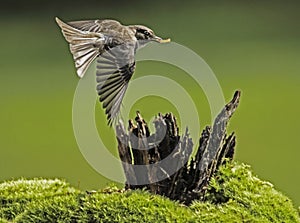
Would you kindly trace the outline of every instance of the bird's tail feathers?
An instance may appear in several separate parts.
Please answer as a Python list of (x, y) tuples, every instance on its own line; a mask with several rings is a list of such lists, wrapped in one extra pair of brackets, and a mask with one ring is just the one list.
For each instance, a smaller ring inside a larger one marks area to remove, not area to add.
[(103, 45), (104, 40), (105, 40), (103, 35), (99, 33), (84, 31), (77, 29), (66, 23), (65, 23), (56, 17), (56, 22), (60, 27), (65, 38), (69, 44), (71, 53), (72, 53), (78, 75), (81, 79), (83, 77), (89, 66), (92, 62), (99, 54), (99, 46)]

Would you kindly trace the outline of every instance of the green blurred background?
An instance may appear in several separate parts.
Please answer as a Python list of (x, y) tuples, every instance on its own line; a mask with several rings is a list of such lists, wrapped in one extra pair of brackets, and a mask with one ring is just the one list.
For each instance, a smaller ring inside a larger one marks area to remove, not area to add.
[[(125, 24), (144, 24), (153, 28), (158, 35), (171, 38), (176, 42), (186, 46), (198, 53), (209, 65), (217, 76), (227, 101), (231, 98), (235, 89), (242, 89), (242, 98), (240, 106), (230, 124), (230, 130), (236, 132), (238, 142), (236, 160), (251, 164), (256, 174), (261, 178), (272, 182), (275, 187), (291, 197), (296, 205), (300, 205), (300, 195), (298, 191), (300, 187), (300, 142), (298, 138), (300, 131), (300, 98), (300, 4), (296, 1), (169, 1), (70, 1), (40, 1), (28, 0), (23, 2), (15, 1), (4, 1), (0, 10), (1, 39), (0, 48), (0, 180), (14, 179), (20, 177), (54, 177), (65, 178), (80, 189), (96, 189), (106, 186), (110, 181), (102, 176), (90, 167), (79, 151), (72, 131), (72, 103), (74, 91), (79, 80), (76, 76), (73, 62), (66, 43), (54, 21), (55, 15), (66, 21), (96, 18), (114, 18)], [(201, 114), (201, 129), (210, 121), (209, 107), (203, 92), (184, 72), (172, 66), (155, 62), (140, 62), (135, 77), (156, 73), (164, 74), (180, 83), (192, 96)], [(137, 102), (132, 109), (132, 118), (136, 109), (141, 111), (147, 119), (159, 112), (171, 111), (178, 114), (172, 104), (159, 97), (147, 97)], [(116, 147), (113, 131), (106, 126), (103, 111), (98, 104), (96, 110), (98, 127), (105, 145), (116, 155)]]

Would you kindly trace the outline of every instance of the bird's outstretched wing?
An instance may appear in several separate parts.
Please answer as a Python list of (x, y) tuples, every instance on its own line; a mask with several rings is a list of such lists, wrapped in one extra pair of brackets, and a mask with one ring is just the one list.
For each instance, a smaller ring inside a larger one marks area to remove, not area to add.
[(81, 21), (74, 21), (68, 22), (68, 24), (77, 29), (84, 31), (94, 32), (97, 33), (97, 32), (101, 32), (102, 24), (101, 24), (103, 20), (83, 20)]
[(135, 68), (135, 58), (134, 60), (135, 52), (135, 43), (128, 42), (113, 47), (104, 52), (97, 60), (97, 92), (100, 97), (100, 101), (106, 113), (109, 125), (112, 125), (113, 123), (118, 117), (123, 98), (129, 82), (134, 72)]
[[(105, 37), (102, 33), (96, 32), (99, 28), (99, 24), (86, 21), (85, 23), (81, 23), (81, 25), (77, 22), (64, 23), (64, 22), (57, 18), (56, 17), (56, 22), (60, 27), (65, 38), (69, 44), (70, 50), (73, 56), (77, 73), (80, 78), (82, 78), (87, 70), (89, 66), (92, 62), (100, 53), (103, 50), (105, 42)], [(85, 26), (89, 29), (84, 29)]]

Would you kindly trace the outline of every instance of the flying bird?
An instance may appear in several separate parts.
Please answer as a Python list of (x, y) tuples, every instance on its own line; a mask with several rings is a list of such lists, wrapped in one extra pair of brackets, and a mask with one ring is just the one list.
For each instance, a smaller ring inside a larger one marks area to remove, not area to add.
[(109, 19), (99, 20), (74, 21), (65, 23), (58, 18), (55, 19), (61, 29), (64, 36), (69, 45), (75, 64), (77, 75), (81, 78), (84, 76), (90, 64), (97, 58), (97, 71), (96, 75), (98, 95), (106, 114), (109, 126), (118, 118), (120, 107), (129, 82), (135, 70), (136, 65), (135, 60), (135, 55), (137, 50), (152, 41), (160, 43), (170, 42), (170, 39), (163, 39), (155, 35), (151, 29), (142, 25), (122, 25), (119, 21)]

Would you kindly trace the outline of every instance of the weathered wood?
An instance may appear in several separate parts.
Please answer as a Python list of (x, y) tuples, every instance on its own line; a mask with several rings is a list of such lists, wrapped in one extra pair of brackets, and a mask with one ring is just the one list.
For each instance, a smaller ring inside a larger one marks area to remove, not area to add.
[(170, 112), (164, 115), (158, 114), (154, 121), (155, 133), (151, 134), (147, 124), (138, 111), (135, 121), (129, 120), (128, 134), (123, 124), (121, 122), (116, 128), (119, 154), (120, 158), (123, 162), (123, 169), (127, 180), (126, 185), (126, 189), (130, 189), (145, 188), (153, 193), (162, 195), (189, 205), (193, 200), (198, 199), (203, 200), (210, 180), (224, 160), (233, 158), (236, 141), (234, 133), (226, 137), (226, 127), (230, 118), (238, 106), (241, 92), (237, 91), (234, 95), (233, 99), (225, 106), (215, 120), (212, 127), (206, 127), (202, 132), (197, 151), (195, 156), (191, 158), (193, 147), (193, 143), (190, 137), (187, 128), (184, 134), (180, 138), (176, 119)]
[[(116, 128), (117, 139), (118, 143), (118, 150), (119, 156), (122, 162), (123, 169), (127, 180), (125, 187), (125, 189), (128, 189), (133, 187), (137, 182), (134, 171), (131, 164), (132, 164), (132, 160), (131, 149), (129, 146), (129, 137), (126, 132), (123, 123), (122, 125), (118, 125)], [(130, 181), (130, 185), (129, 183)]]

